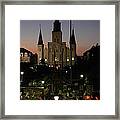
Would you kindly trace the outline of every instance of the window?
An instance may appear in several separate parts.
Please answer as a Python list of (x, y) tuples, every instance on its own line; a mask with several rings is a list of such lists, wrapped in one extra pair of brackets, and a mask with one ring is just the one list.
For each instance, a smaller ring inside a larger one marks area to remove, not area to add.
[(41, 48), (39, 48), (40, 53), (41, 52)]
[(23, 57), (23, 53), (19, 54), (22, 56), (20, 57)]
[(27, 51), (26, 53), (25, 51), (25, 57), (29, 56), (28, 55)]
[(56, 57), (55, 56), (55, 61), (59, 61), (60, 60)]

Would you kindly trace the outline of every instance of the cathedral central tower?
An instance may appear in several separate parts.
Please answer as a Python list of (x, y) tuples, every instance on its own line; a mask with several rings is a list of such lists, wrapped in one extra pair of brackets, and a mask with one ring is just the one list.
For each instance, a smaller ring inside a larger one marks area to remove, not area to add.
[(61, 22), (60, 24), (59, 20), (55, 20), (52, 33), (52, 42), (53, 42), (61, 44), (62, 42), (62, 37), (61, 26)]
[(52, 38), (52, 42), (48, 42), (48, 52), (49, 50), (48, 55), (48, 61), (51, 67), (52, 66), (57, 68), (61, 68), (66, 65), (66, 42), (62, 42), (62, 37), (61, 24), (59, 20), (55, 20), (53, 24)]

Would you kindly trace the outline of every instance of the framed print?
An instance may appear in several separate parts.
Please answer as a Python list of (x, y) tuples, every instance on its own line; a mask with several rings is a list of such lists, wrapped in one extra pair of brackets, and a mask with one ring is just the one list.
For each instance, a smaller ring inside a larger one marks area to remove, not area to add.
[(1, 118), (6, 119), (59, 119), (97, 119), (119, 119), (119, 95), (118, 91), (119, 87), (119, 71), (118, 67), (119, 49), (119, 1), (57, 1), (27, 1), (5, 2), (5, 1), (0, 4), (2, 9), (1, 18), (2, 22), (1, 26), (1, 52), (2, 50), (1, 59)]

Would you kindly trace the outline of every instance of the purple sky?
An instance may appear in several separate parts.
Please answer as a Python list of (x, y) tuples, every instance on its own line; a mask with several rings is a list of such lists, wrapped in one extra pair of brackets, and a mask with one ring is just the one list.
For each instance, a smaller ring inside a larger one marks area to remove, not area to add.
[[(48, 41), (52, 41), (52, 33), (51, 35), (53, 28), (53, 24), (54, 20), (21, 20), (20, 23), (20, 47), (23, 47), (33, 52), (33, 53), (37, 52), (38, 33), (39, 31), (39, 24), (41, 24), (42, 35), (44, 44), (45, 44), (46, 46)], [(72, 20), (72, 26), (74, 27), (75, 31), (76, 44), (77, 50), (77, 55), (82, 55), (82, 53), (83, 53), (93, 45), (95, 45), (97, 43), (101, 44), (100, 43), (100, 21), (98, 20)], [(68, 42), (67, 43), (68, 47), (69, 45), (69, 21), (67, 20), (60, 20), (61, 24), (62, 34), (62, 41)]]

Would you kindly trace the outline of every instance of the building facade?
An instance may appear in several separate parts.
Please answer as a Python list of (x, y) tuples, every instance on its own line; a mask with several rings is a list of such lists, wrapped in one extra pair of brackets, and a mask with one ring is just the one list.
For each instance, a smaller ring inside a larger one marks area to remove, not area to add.
[(29, 63), (30, 63), (30, 57), (32, 56), (32, 52), (29, 51), (23, 48), (20, 48), (20, 61), (24, 63), (24, 62)]
[(37, 61), (38, 57), (37, 59), (37, 54), (34, 54), (30, 51), (24, 48), (20, 48), (20, 62), (23, 63), (36, 64), (38, 60)]
[(51, 66), (58, 67), (62, 67), (66, 65), (66, 53), (67, 55), (66, 50), (66, 42), (62, 42), (62, 37), (61, 24), (57, 19), (54, 23), (52, 34), (52, 42), (48, 42), (48, 64)]
[(50, 42), (48, 42), (48, 47), (45, 47), (44, 49), (44, 45), (42, 37), (41, 29), (40, 27), (38, 42), (38, 64), (39, 64), (41, 59), (44, 59), (47, 64), (51, 67), (62, 68), (67, 65), (74, 65), (76, 58), (76, 45), (74, 29), (72, 29), (72, 35), (71, 32), (71, 21), (70, 24), (70, 38), (67, 39), (71, 39), (69, 41), (70, 47), (68, 47), (66, 46), (66, 42), (63, 42), (62, 39), (62, 35), (61, 24), (59, 20), (55, 20), (53, 24), (52, 37), (52, 41)]

